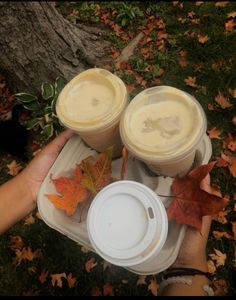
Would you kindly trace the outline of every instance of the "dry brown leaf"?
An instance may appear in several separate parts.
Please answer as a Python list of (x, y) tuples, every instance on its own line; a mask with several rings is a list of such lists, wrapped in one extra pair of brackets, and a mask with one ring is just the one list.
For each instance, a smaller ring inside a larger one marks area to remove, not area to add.
[(215, 127), (209, 130), (207, 130), (207, 132), (210, 138), (213, 139), (221, 139), (220, 135), (222, 131), (223, 130), (220, 130)]
[(92, 257), (92, 258), (88, 260), (85, 264), (85, 268), (88, 273), (96, 266), (97, 266), (97, 262), (96, 262), (94, 257)]
[(136, 285), (147, 285), (146, 279), (146, 275), (139, 275)]
[(31, 212), (31, 214), (25, 217), (24, 220), (24, 224), (27, 225), (31, 225), (35, 223), (35, 219), (32, 214)]
[(223, 296), (227, 294), (228, 290), (227, 284), (225, 280), (226, 279), (214, 279), (212, 283), (212, 287), (214, 292), (214, 296)]
[(93, 287), (91, 291), (91, 296), (102, 296), (102, 294), (99, 288), (96, 286), (97, 287)]
[(234, 236), (235, 241), (236, 239), (236, 222), (232, 222), (232, 229)]
[(6, 172), (12, 176), (16, 176), (23, 168), (24, 167), (20, 165), (22, 164), (16, 162), (14, 159), (10, 164), (7, 164), (8, 170), (8, 172)]
[(208, 260), (207, 263), (208, 272), (212, 274), (216, 271), (216, 268), (214, 262), (212, 260)]
[(236, 127), (236, 117), (235, 115), (232, 119), (233, 126), (234, 124)]
[(232, 105), (229, 101), (229, 99), (225, 97), (219, 92), (217, 96), (215, 97), (215, 101), (219, 104), (222, 109), (228, 108), (232, 106)]
[(232, 97), (236, 99), (236, 89), (229, 89), (229, 92)]
[(15, 258), (15, 262), (17, 266), (21, 264), (21, 262), (25, 260), (28, 261), (32, 261), (37, 258), (41, 258), (42, 257), (42, 253), (41, 249), (38, 249), (33, 252), (31, 248), (29, 247), (24, 247), (22, 250), (18, 249), (15, 250), (16, 257)]
[(67, 279), (68, 284), (69, 288), (70, 288), (74, 287), (77, 279), (71, 275), (73, 274), (71, 273), (69, 273), (66, 279)]
[(184, 81), (186, 84), (187, 85), (192, 87), (196, 87), (197, 86), (196, 83), (196, 77), (194, 77), (188, 76), (188, 77), (184, 79)]
[(45, 271), (42, 271), (39, 276), (38, 279), (42, 284), (45, 282), (46, 282), (48, 274), (48, 271), (44, 272)]
[(235, 26), (236, 26), (236, 22), (232, 19), (231, 19), (225, 23), (225, 28), (226, 32), (232, 32), (233, 31)]
[(228, 5), (229, 1), (217, 1), (216, 3), (215, 1), (215, 6), (218, 7), (224, 7)]
[(24, 243), (22, 239), (19, 235), (15, 236), (10, 236), (10, 240), (9, 245), (10, 243), (10, 249), (14, 250), (18, 249), (22, 249), (24, 245)]
[(214, 219), (214, 220), (220, 222), (218, 223), (224, 224), (228, 223), (228, 220), (226, 218), (227, 214), (228, 216), (229, 210), (224, 210), (226, 211), (222, 211), (218, 213), (218, 214)]
[(216, 267), (223, 266), (225, 265), (225, 261), (227, 257), (227, 255), (223, 253), (219, 250), (214, 248), (215, 254), (210, 254), (208, 255), (212, 258), (211, 259), (216, 261)]
[(63, 287), (61, 286), (63, 285), (62, 278), (68, 279), (67, 278), (66, 273), (60, 273), (56, 274), (50, 274), (51, 280), (52, 287), (53, 286)]
[(106, 296), (114, 296), (114, 289), (112, 285), (108, 282), (106, 282), (103, 286), (103, 295)]
[(153, 295), (156, 296), (157, 296), (158, 289), (159, 285), (158, 286), (157, 282), (155, 278), (150, 280), (150, 284), (148, 286), (148, 290), (150, 290)]
[(227, 14), (227, 18), (232, 18), (236, 17), (236, 11), (232, 12), (231, 12)]
[(228, 232), (222, 231), (224, 232), (218, 231), (216, 231), (216, 230), (212, 232), (214, 237), (218, 239), (219, 239), (224, 237), (228, 239), (232, 239), (232, 237)]
[(200, 34), (197, 36), (198, 38), (199, 43), (203, 44), (207, 42), (209, 39), (208, 35), (204, 35)]

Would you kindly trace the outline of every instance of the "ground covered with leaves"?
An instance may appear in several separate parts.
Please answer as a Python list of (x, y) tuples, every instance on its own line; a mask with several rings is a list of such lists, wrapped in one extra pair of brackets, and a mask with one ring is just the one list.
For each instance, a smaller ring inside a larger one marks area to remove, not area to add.
[[(227, 207), (215, 217), (212, 225), (207, 247), (209, 272), (214, 275), (213, 286), (216, 295), (232, 295), (235, 291), (233, 280), (236, 265), (235, 254), (236, 222), (235, 209), (236, 194), (235, 190), (236, 164), (236, 80), (235, 72), (236, 66), (236, 3), (232, 2), (148, 2), (82, 2), (57, 2), (56, 7), (70, 22), (101, 27), (106, 31), (104, 38), (111, 41), (110, 55), (114, 63), (103, 67), (118, 75), (127, 85), (131, 99), (143, 89), (157, 85), (170, 85), (186, 91), (195, 96), (204, 108), (208, 122), (207, 132), (212, 141), (213, 153), (211, 160), (216, 160), (216, 164), (211, 172), (213, 186), (229, 199)], [(160, 279), (158, 275), (140, 276), (106, 262), (96, 254), (82, 247), (45, 224), (36, 210), (4, 234), (0, 240), (0, 295), (102, 295), (106, 296), (119, 295), (157, 295)], [(0, 184), (17, 174), (26, 165), (14, 157), (0, 152)], [(5, 115), (11, 108), (15, 100), (7, 86), (7, 78), (0, 77), (0, 113)], [(29, 156), (33, 157), (46, 142), (45, 131), (41, 133), (41, 129), (36, 126), (31, 131)], [(140, 40), (129, 57), (126, 52), (122, 52), (136, 36), (141, 33)], [(26, 114), (21, 115), (22, 120), (33, 118), (31, 112), (26, 110)]]

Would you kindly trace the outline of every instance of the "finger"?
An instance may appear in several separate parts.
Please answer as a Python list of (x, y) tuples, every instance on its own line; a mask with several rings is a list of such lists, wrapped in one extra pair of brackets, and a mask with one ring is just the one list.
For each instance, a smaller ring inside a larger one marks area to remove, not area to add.
[(52, 153), (59, 153), (65, 144), (69, 139), (69, 138), (73, 136), (73, 131), (69, 129), (68, 129), (64, 131), (59, 135), (45, 147), (43, 151), (45, 152)]

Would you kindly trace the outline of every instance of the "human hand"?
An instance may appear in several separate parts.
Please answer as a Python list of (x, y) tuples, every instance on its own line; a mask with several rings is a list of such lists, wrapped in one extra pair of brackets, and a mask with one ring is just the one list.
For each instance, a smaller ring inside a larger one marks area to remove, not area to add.
[[(189, 268), (193, 268), (201, 270), (205, 272), (207, 271), (206, 247), (206, 246), (211, 225), (212, 217), (210, 216), (204, 216), (202, 219), (202, 228), (200, 232), (192, 227), (188, 226), (186, 230), (186, 233), (176, 260), (170, 268), (185, 267)], [(201, 184), (201, 188), (205, 190), (209, 190), (210, 178), (208, 174), (204, 179)]]
[(36, 197), (40, 187), (43, 181), (54, 162), (65, 144), (68, 140), (74, 133), (70, 130), (66, 130), (58, 136), (42, 149), (33, 159), (25, 169), (21, 172), (21, 176), (23, 176), (25, 184), (29, 190), (33, 201), (36, 201)]

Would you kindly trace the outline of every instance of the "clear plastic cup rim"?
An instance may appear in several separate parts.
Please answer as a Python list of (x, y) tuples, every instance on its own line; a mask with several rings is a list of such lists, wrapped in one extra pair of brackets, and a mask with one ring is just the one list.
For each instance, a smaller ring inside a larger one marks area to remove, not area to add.
[(160, 251), (164, 244), (167, 236), (168, 228), (168, 222), (165, 207), (157, 195), (148, 187), (140, 183), (129, 180), (123, 180), (111, 184), (101, 190), (94, 199), (89, 209), (87, 219), (87, 225), (88, 235), (91, 242), (98, 254), (106, 260), (114, 264), (122, 266), (130, 266), (142, 263)]

